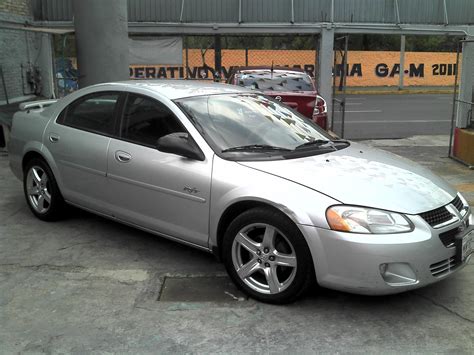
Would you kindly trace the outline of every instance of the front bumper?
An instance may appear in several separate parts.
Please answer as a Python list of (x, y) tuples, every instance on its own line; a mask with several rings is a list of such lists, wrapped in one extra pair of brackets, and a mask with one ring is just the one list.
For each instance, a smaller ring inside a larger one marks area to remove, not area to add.
[(393, 294), (425, 286), (443, 280), (464, 267), (472, 257), (472, 255), (461, 263), (456, 257), (456, 246), (445, 247), (438, 235), (459, 228), (464, 229), (470, 214), (470, 210), (461, 220), (439, 229), (433, 229), (419, 216), (409, 216), (415, 226), (414, 232), (397, 234), (377, 235), (346, 233), (310, 226), (300, 225), (312, 253), (317, 279), (320, 286), (353, 293), (371, 295)]

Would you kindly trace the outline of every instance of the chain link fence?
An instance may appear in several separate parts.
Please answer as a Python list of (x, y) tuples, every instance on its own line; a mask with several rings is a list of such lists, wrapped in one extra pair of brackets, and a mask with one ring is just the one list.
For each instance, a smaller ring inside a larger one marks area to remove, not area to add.
[[(312, 77), (317, 77), (317, 56), (318, 36), (313, 35), (283, 36), (223, 36), (182, 36), (182, 57), (176, 59), (177, 64), (153, 62), (146, 64), (130, 63), (130, 79), (180, 79), (226, 81), (233, 68), (245, 66), (278, 66), (295, 67), (303, 69)], [(55, 64), (56, 80), (56, 93), (58, 97), (64, 96), (78, 88), (77, 79), (79, 75), (74, 51), (67, 47), (75, 46), (73, 38), (69, 37), (68, 41), (57, 40)], [(159, 54), (157, 49), (157, 58)]]

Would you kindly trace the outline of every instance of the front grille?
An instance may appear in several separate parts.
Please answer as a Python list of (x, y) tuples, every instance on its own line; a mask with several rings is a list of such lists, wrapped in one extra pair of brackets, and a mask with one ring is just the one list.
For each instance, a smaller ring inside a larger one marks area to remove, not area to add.
[(458, 197), (460, 196), (456, 196), (456, 197), (451, 203), (455, 206), (457, 210), (461, 212), (463, 210), (464, 206), (464, 205), (460, 198)]
[(452, 219), (452, 215), (444, 206), (434, 210), (422, 213), (419, 215), (431, 226), (435, 226), (448, 221)]
[(456, 236), (460, 231), (460, 229), (459, 228), (455, 228), (445, 232), (439, 234), (440, 241), (441, 240), (445, 247), (449, 247), (454, 245)]
[(438, 277), (445, 275), (449, 273), (455, 269), (457, 265), (456, 262), (454, 255), (453, 257), (444, 260), (430, 265), (430, 270), (433, 276)]

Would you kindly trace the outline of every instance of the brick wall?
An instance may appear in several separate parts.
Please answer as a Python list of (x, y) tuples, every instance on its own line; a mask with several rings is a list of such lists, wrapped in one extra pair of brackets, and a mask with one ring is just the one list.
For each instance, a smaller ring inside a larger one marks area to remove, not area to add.
[[(35, 33), (16, 30), (9, 30), (2, 28), (0, 31), (0, 66), (2, 67), (7, 93), (10, 100), (20, 98), (28, 95), (32, 92), (21, 76), (25, 77), (25, 73), (28, 66), (34, 64), (40, 47), (40, 35)], [(22, 23), (32, 20), (30, 8), (30, 2), (27, 0), (0, 0), (0, 22), (13, 23)], [(0, 104), (4, 104), (6, 97), (3, 84), (0, 80)]]
[(4, 12), (5, 13), (26, 16), (30, 16), (31, 14), (30, 1), (26, 0), (0, 0), (0, 12)]

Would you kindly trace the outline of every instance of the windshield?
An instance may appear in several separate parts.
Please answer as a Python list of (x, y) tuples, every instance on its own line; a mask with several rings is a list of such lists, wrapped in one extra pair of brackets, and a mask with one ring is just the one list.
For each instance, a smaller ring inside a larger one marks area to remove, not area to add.
[(318, 149), (338, 150), (334, 147), (328, 148), (325, 144), (334, 144), (329, 135), (313, 122), (279, 103), (262, 95), (245, 94), (243, 95), (218, 95), (204, 96), (182, 99), (178, 102), (201, 132), (203, 136), (218, 154), (230, 155), (243, 152), (256, 154), (275, 155), (287, 154), (297, 150)]
[(303, 91), (315, 91), (311, 77), (304, 73), (292, 73), (277, 71), (272, 72), (270, 70), (266, 71), (260, 71), (236, 74), (237, 81), (237, 85), (253, 89), (256, 89), (264, 91), (280, 91), (284, 92)]

